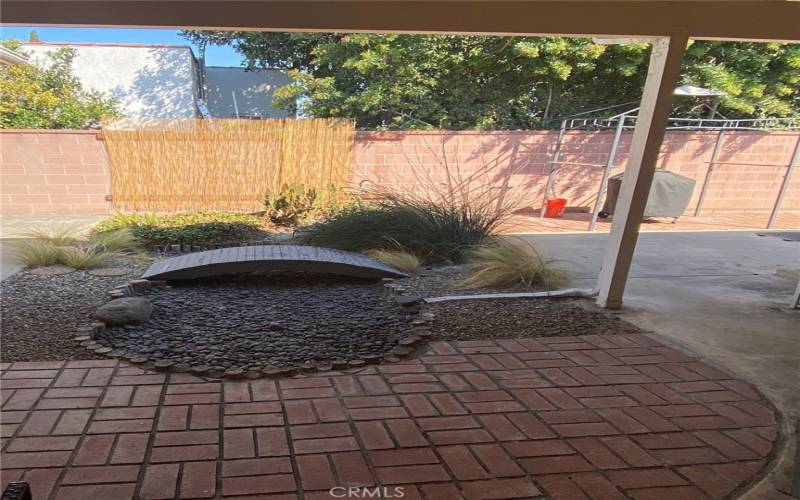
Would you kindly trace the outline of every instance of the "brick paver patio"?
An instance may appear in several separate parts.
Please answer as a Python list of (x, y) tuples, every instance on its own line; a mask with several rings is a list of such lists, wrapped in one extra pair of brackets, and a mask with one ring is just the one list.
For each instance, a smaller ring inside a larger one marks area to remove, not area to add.
[(113, 360), (24, 363), (2, 365), (2, 481), (22, 478), (32, 483), (35, 498), (107, 500), (227, 497), (328, 499), (333, 486), (386, 486), (389, 498), (395, 486), (404, 486), (405, 499), (603, 498), (667, 499), (724, 498), (758, 475), (767, 465), (779, 431), (771, 406), (749, 385), (643, 335), (432, 343), (424, 356), (401, 363), (280, 380), (206, 381), (190, 375), (152, 373)]

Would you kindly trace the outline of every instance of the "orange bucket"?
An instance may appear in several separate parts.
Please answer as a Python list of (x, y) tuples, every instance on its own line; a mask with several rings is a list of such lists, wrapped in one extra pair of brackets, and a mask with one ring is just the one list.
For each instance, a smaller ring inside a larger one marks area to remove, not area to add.
[(560, 218), (563, 214), (565, 210), (567, 202), (567, 199), (561, 198), (552, 198), (546, 200), (546, 206), (545, 210), (544, 217), (551, 218)]

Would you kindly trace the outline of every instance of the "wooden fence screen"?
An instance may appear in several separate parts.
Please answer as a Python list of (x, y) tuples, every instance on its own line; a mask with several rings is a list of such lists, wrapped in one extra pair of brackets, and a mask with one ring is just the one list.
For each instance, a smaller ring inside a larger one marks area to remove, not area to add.
[(194, 119), (164, 120), (137, 120), (124, 119), (105, 124), (103, 135), (111, 161), (112, 208), (119, 211), (175, 212), (201, 210), (257, 211), (263, 208), (262, 201), (267, 192), (276, 192), (284, 184), (297, 183), (316, 190), (320, 201), (327, 202), (342, 196), (350, 175), (350, 159), (354, 136), (354, 124), (351, 120), (333, 119), (204, 120)]

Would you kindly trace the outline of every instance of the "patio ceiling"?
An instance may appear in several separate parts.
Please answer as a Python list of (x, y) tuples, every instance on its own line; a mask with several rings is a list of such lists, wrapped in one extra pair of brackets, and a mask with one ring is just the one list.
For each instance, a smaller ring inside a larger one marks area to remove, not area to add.
[(93, 1), (55, 0), (48, 1), (24, 0), (3, 1), (2, 22), (19, 24), (175, 27), (292, 31), (357, 31), (450, 33), (619, 35), (632, 36), (666, 36), (679, 27), (691, 37), (702, 38), (772, 40), (800, 40), (800, 2), (779, 0), (767, 1), (652, 1), (637, 0), (619, 1), (504, 1), (500, 0), (450, 1), (302, 1), (221, 1), (217, 0), (197, 1), (108, 0)]

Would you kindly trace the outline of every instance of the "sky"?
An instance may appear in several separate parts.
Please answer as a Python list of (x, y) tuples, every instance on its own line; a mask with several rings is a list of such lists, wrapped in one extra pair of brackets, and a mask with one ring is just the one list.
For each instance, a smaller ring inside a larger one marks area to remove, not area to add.
[[(163, 29), (131, 29), (109, 28), (72, 28), (26, 27), (3, 25), (0, 29), (0, 39), (14, 38), (27, 42), (30, 31), (35, 30), (42, 42), (79, 42), (112, 43), (157, 44), (168, 45), (191, 45), (188, 40), (182, 38), (177, 30)], [(230, 47), (224, 47), (208, 46), (206, 50), (206, 64), (210, 66), (242, 66), (242, 57)], [(198, 51), (193, 47), (196, 56)]]

